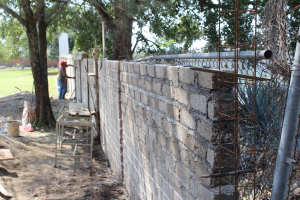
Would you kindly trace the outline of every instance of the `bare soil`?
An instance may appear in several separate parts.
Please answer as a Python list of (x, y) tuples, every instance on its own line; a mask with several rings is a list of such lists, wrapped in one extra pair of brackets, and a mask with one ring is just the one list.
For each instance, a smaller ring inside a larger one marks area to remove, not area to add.
[[(121, 181), (114, 176), (110, 168), (109, 163), (102, 150), (100, 145), (94, 146), (92, 167), (89, 167), (88, 160), (81, 159), (75, 163), (74, 158), (70, 158), (58, 159), (58, 168), (54, 168), (55, 141), (55, 129), (50, 127), (44, 127), (43, 130), (39, 130), (32, 132), (25, 132), (20, 125), (20, 137), (12, 137), (0, 133), (0, 144), (10, 149), (15, 159), (0, 162), (0, 184), (14, 197), (6, 198), (1, 193), (0, 199), (13, 199), (19, 200), (44, 199), (95, 199), (104, 200), (115, 199), (126, 200), (130, 199), (127, 194), (123, 186)], [(19, 93), (8, 97), (0, 98), (0, 121), (6, 122), (10, 120), (17, 120), (21, 122), (24, 100), (31, 100), (31, 93)], [(51, 98), (54, 115), (57, 115), (60, 108), (65, 104), (69, 103), (71, 100), (61, 100), (55, 97)], [(2, 101), (6, 99), (12, 99), (14, 100)]]

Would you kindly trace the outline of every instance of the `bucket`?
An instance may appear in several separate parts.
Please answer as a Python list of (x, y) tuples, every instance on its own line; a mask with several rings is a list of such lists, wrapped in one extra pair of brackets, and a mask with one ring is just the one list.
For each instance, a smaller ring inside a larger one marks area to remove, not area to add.
[(15, 137), (19, 136), (19, 124), (21, 124), (17, 121), (8, 121), (7, 124), (7, 134), (10, 136)]

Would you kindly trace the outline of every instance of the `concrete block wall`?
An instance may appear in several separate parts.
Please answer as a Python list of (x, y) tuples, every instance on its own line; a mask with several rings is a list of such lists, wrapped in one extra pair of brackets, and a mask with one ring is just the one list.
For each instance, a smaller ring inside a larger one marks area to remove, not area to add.
[[(199, 176), (219, 172), (219, 156), (222, 158), (221, 167), (224, 172), (233, 170), (233, 156), (223, 149), (219, 155), (218, 138), (219, 123), (218, 114), (219, 89), (218, 78), (215, 74), (200, 72), (195, 72), (184, 67), (180, 66), (152, 65), (148, 64), (120, 62), (116, 61), (98, 60), (99, 101), (100, 113), (100, 134), (102, 147), (110, 162), (111, 167), (114, 173), (119, 179), (124, 181), (125, 186), (132, 199), (219, 199), (218, 178), (199, 178)], [(88, 88), (85, 66), (89, 67), (89, 73), (93, 69), (90, 60), (82, 59), (80, 65), (80, 87), (82, 103), (91, 104), (90, 99), (95, 93)], [(221, 118), (222, 133), (221, 138), (222, 146), (228, 149), (233, 149), (233, 122), (225, 118)], [(231, 108), (233, 100), (233, 92), (231, 87), (223, 84), (221, 90), (222, 111), (226, 111)], [(233, 199), (233, 187), (223, 182), (221, 199)], [(227, 177), (227, 181), (233, 181), (231, 177)]]
[[(123, 122), (124, 172), (124, 182), (126, 188), (133, 199), (218, 199), (219, 192), (218, 181), (212, 178), (200, 179), (199, 176), (218, 172), (218, 151), (218, 80), (216, 75), (202, 72), (195, 72), (181, 66), (154, 65), (135, 63), (121, 63), (122, 118)], [(231, 121), (223, 121), (221, 126), (227, 126), (222, 136), (222, 143), (228, 148), (232, 148), (233, 128)], [(233, 156), (222, 151), (222, 156), (226, 156), (222, 165), (222, 171), (231, 171), (233, 167)], [(224, 93), (221, 98), (228, 106), (233, 100), (233, 93), (230, 87), (223, 87)], [(233, 199), (233, 187), (224, 184), (222, 191), (222, 199)]]
[(120, 113), (119, 104), (120, 99), (119, 96), (119, 81), (118, 77), (119, 69), (119, 62), (115, 61), (103, 61), (98, 64), (99, 82), (99, 96), (100, 118), (100, 131), (101, 143), (104, 151), (109, 160), (112, 169), (114, 174), (120, 179), (122, 179), (122, 161), (121, 138), (121, 132), (119, 113)]

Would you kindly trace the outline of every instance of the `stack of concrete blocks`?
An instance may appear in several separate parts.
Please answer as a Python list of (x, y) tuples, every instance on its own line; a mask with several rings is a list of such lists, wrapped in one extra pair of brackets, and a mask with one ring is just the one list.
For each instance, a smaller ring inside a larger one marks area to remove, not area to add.
[[(203, 199), (208, 200), (219, 199), (219, 189), (218, 178), (199, 178), (199, 176), (219, 172), (218, 128), (219, 124), (218, 103), (219, 99), (218, 80), (217, 75), (203, 72), (195, 72), (182, 66), (172, 66), (121, 62), (121, 89), (122, 95), (121, 99), (122, 107), (123, 132), (124, 180), (125, 186), (132, 199), (182, 199), (186, 200), (193, 199)], [(225, 118), (221, 123), (222, 129), (221, 144), (231, 150), (233, 137), (233, 123)], [(222, 93), (221, 98), (223, 107), (228, 110), (232, 109), (233, 95), (232, 88), (225, 85), (221, 89)], [(221, 164), (222, 172), (232, 171), (234, 163), (232, 154), (223, 150)], [(221, 188), (221, 199), (233, 199), (233, 187), (223, 181)], [(105, 91), (116, 90), (110, 83), (116, 80), (107, 75), (102, 83), (110, 87)], [(107, 67), (103, 70), (116, 72), (113, 63), (107, 62)], [(118, 148), (117, 140), (111, 143), (114, 149)], [(111, 110), (118, 105), (106, 105)], [(107, 112), (99, 114), (102, 116), (109, 117)], [(108, 101), (103, 99), (103, 103)], [(232, 178), (228, 177), (229, 182)]]
[(99, 62), (98, 69), (99, 78), (98, 76), (99, 84), (99, 98), (100, 120), (100, 129), (101, 143), (104, 151), (109, 160), (114, 175), (120, 179), (122, 179), (122, 153), (121, 138), (120, 115), (120, 106), (119, 89), (120, 91), (118, 75), (119, 71), (119, 61), (108, 61), (104, 60)]

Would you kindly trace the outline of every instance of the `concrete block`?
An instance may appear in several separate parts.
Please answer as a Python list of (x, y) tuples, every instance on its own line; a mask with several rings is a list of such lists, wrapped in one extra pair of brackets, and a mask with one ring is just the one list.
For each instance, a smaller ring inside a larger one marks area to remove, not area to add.
[(144, 83), (144, 89), (148, 91), (152, 92), (152, 85), (151, 81), (145, 80)]
[(167, 148), (172, 154), (174, 156), (178, 159), (180, 159), (180, 152), (179, 147), (178, 140), (173, 137), (170, 137), (169, 142), (167, 145)]
[(139, 63), (135, 63), (133, 67), (134, 67), (134, 73), (139, 75), (140, 73), (140, 64)]
[(190, 94), (190, 101), (191, 107), (205, 114), (207, 113), (207, 100), (206, 96), (199, 94)]
[(193, 153), (194, 151), (194, 154), (199, 156), (204, 159), (206, 158), (206, 146), (207, 146), (204, 142), (192, 135), (189, 135), (188, 142), (188, 147)]
[(167, 113), (167, 103), (165, 101), (157, 100), (157, 106), (159, 111), (165, 114)]
[(163, 147), (166, 148), (167, 141), (167, 137), (164, 135), (162, 130), (160, 128), (157, 132), (156, 137), (157, 142)]
[(198, 84), (201, 88), (202, 87), (210, 89), (218, 89), (218, 75), (216, 74), (205, 72), (198, 72)]
[(161, 79), (165, 78), (165, 73), (167, 66), (165, 65), (155, 65), (156, 76), (157, 78), (161, 78)]
[(169, 177), (169, 182), (172, 187), (172, 189), (173, 187), (175, 191), (180, 192), (181, 185), (180, 180), (179, 180), (177, 175), (173, 173), (170, 169), (168, 172), (170, 173), (168, 173)]
[(173, 86), (171, 86), (166, 84), (162, 84), (162, 95), (168, 98), (173, 98)]
[(193, 116), (189, 111), (185, 109), (181, 109), (180, 112), (180, 122), (189, 127), (192, 129), (195, 129), (196, 128), (196, 124), (195, 120)]
[(163, 129), (167, 134), (168, 132), (169, 136), (172, 136), (173, 134), (173, 127), (172, 123), (168, 121), (165, 119), (162, 120), (163, 125)]
[(162, 125), (162, 120), (160, 116), (154, 113), (153, 114), (153, 122), (154, 128), (156, 126), (162, 129), (163, 128)]
[(187, 105), (188, 105), (188, 92), (185, 90), (184, 89), (175, 87), (174, 90), (174, 94), (175, 100), (179, 101), (179, 102), (184, 104)]
[(145, 93), (141, 93), (141, 101), (144, 105), (148, 105), (148, 95)]
[(147, 70), (146, 72), (147, 68), (147, 64), (140, 64), (140, 75), (144, 76), (147, 75)]
[(149, 106), (154, 109), (156, 109), (156, 99), (152, 98), (154, 97), (149, 96)]
[(195, 83), (195, 73), (194, 71), (189, 69), (189, 68), (184, 67), (180, 67), (179, 70), (179, 81), (183, 83), (189, 84), (190, 85), (194, 85)]
[(136, 90), (134, 92), (134, 97), (137, 101), (141, 101), (141, 93)]
[(183, 185), (183, 187), (182, 185), (180, 189), (181, 197), (185, 200), (193, 200), (195, 199), (192, 194), (191, 195), (190, 189)]
[[(234, 167), (234, 155), (228, 151), (222, 148), (221, 149), (221, 153), (220, 157), (222, 158), (221, 163), (222, 170), (223, 169), (233, 169)], [(207, 161), (210, 165), (213, 170), (217, 170), (219, 167), (219, 148), (213, 149), (209, 147), (208, 146), (207, 153)], [(230, 150), (230, 151), (234, 151), (234, 145), (231, 143), (223, 143), (222, 146)]]
[(179, 125), (176, 125), (176, 129), (178, 140), (187, 147), (188, 145), (189, 137), (188, 130), (185, 128)]
[(132, 63), (128, 63), (128, 72), (133, 73), (134, 73), (134, 64)]
[(162, 94), (162, 89), (161, 91), (162, 85), (162, 84), (158, 82), (153, 81), (152, 84), (153, 84), (152, 87), (153, 93), (160, 95)]
[[(233, 120), (233, 112), (227, 112), (234, 110), (234, 102), (232, 101), (228, 102), (224, 101), (221, 101), (221, 112), (225, 114), (226, 115), (221, 115), (221, 119), (224, 120)], [(218, 101), (214, 100), (208, 102), (208, 117), (214, 121), (217, 121), (219, 118), (219, 105)], [(227, 115), (231, 116), (232, 117), (224, 116)]]
[(136, 87), (138, 86), (137, 79), (137, 77), (133, 76), (131, 78), (131, 84)]
[(178, 87), (179, 78), (178, 77), (178, 67), (174, 66), (167, 66), (167, 78), (171, 81), (171, 85), (176, 86), (174, 87)]
[(138, 78), (137, 79), (138, 83), (138, 87), (144, 89), (144, 79)]
[(155, 77), (155, 66), (153, 65), (147, 65), (147, 76), (154, 77)]

